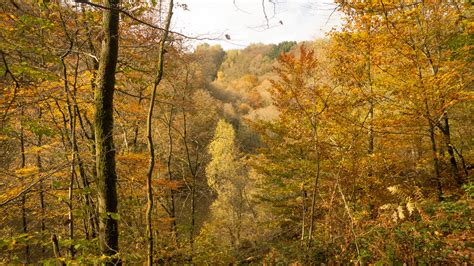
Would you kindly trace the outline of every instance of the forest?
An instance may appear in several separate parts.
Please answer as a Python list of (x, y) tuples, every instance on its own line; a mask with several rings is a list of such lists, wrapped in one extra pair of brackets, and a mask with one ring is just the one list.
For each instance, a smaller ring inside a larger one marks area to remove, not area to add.
[[(175, 11), (189, 8), (184, 1), (162, 0), (5, 0), (0, 2), (0, 264), (95, 265), (145, 264), (150, 265), (472, 265), (474, 258), (473, 210), (474, 204), (474, 101), (473, 85), (474, 5), (471, 1), (373, 0), (335, 0), (343, 19), (341, 26), (330, 31), (325, 38), (299, 42), (291, 40), (275, 44), (255, 43), (241, 49), (226, 49), (173, 30)], [(278, 3), (264, 0), (255, 5)]]

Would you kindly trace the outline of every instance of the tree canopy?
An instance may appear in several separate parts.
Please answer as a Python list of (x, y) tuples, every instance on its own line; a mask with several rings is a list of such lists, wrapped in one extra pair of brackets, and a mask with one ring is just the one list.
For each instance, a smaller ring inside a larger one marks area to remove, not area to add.
[(300, 42), (290, 40), (275, 44), (253, 44), (241, 49), (227, 50), (178, 32), (174, 13), (177, 8), (187, 9), (185, 2), (161, 1), (10, 1), (0, 2), (0, 264), (8, 264), (208, 264), (287, 264), (302, 265), (325, 264), (408, 264), (470, 264), (474, 255), (472, 225), (474, 188), (472, 179), (474, 162), (473, 77), (473, 5), (466, 1), (334, 1), (344, 21), (322, 39)]

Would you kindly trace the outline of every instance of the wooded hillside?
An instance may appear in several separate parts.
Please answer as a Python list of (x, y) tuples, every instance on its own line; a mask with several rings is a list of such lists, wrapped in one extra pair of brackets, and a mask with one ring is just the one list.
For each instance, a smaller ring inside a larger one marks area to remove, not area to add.
[(195, 44), (195, 38), (173, 31), (173, 12), (187, 5), (170, 1), (26, 1), (13, 0), (0, 2), (0, 264), (60, 263), (64, 264), (241, 264), (290, 265), (349, 264), (366, 265), (471, 264), (474, 257), (473, 213), (474, 123), (473, 81), (474, 7), (469, 1), (336, 1), (345, 23), (322, 39), (298, 43), (290, 40), (277, 44), (254, 44), (242, 49), (226, 51), (217, 45)]

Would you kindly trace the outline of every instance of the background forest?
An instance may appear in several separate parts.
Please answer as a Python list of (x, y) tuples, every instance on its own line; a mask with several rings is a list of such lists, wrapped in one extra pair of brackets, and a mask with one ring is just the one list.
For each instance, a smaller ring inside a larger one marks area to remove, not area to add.
[(290, 41), (270, 45), (254, 44), (243, 49), (225, 51), (219, 46), (201, 44), (192, 49), (193, 38), (171, 30), (173, 10), (188, 6), (170, 1), (83, 1), (12, 0), (0, 2), (0, 105), (0, 263), (116, 264), (121, 263), (176, 264), (379, 264), (471, 264), (474, 256), (473, 213), (474, 124), (473, 105), (473, 5), (468, 1), (335, 1), (344, 16), (343, 26), (330, 32), (325, 39), (298, 43)]

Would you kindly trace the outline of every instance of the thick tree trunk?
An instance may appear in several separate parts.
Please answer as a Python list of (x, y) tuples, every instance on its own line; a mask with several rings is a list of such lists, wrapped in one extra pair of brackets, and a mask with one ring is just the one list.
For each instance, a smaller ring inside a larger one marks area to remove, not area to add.
[[(118, 227), (118, 223), (113, 214), (117, 214), (118, 210), (117, 193), (117, 177), (115, 167), (115, 151), (113, 139), (113, 100), (115, 81), (115, 73), (118, 55), (119, 4), (120, 0), (104, 0), (104, 5), (110, 8), (103, 11), (103, 27), (104, 38), (102, 42), (98, 73), (97, 74), (98, 83), (95, 92), (95, 122), (96, 164), (98, 191), (99, 231), (101, 253), (107, 256), (111, 256), (118, 253), (118, 238), (119, 234)], [(116, 257), (111, 263), (120, 263)]]

